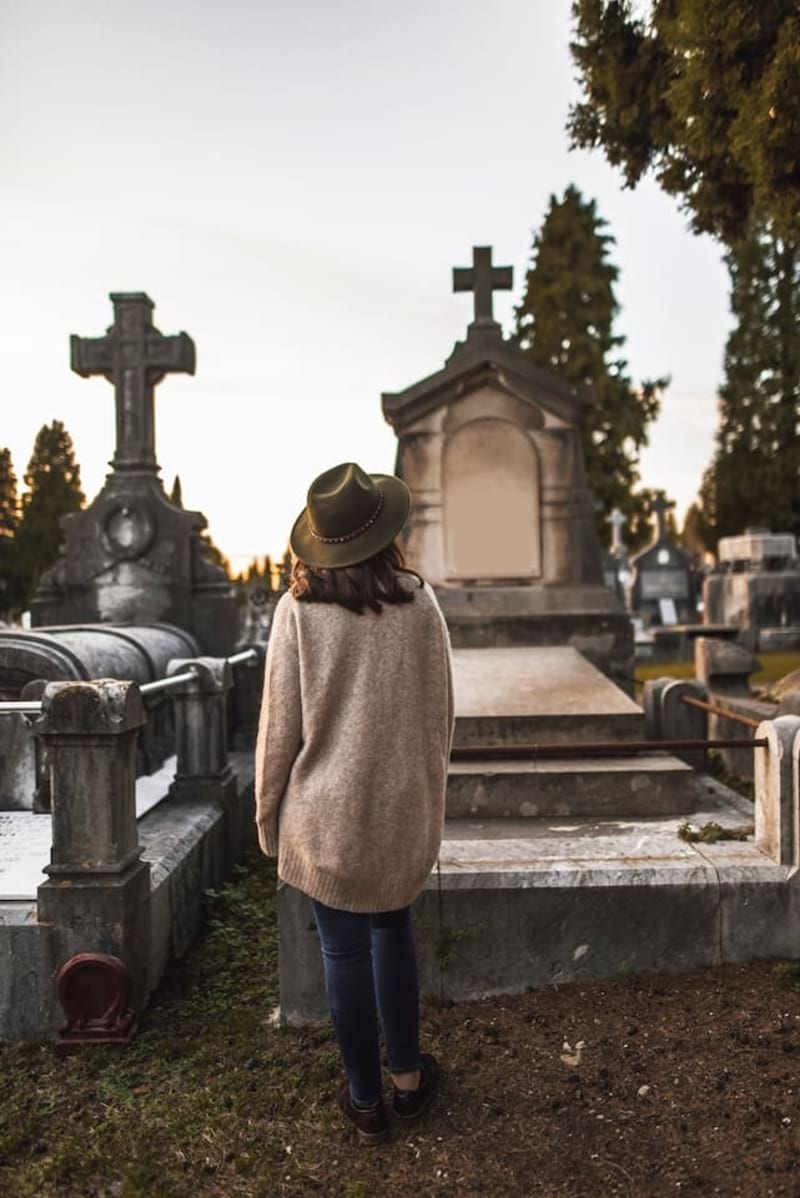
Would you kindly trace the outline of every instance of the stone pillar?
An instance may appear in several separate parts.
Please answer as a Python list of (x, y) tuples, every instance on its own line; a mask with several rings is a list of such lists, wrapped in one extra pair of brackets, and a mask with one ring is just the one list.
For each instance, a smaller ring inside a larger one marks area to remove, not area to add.
[(228, 695), (233, 686), (232, 669), (225, 658), (200, 657), (192, 659), (173, 659), (168, 664), (167, 677), (193, 670), (196, 675), (171, 691), (175, 705), (177, 768), (170, 794), (174, 799), (210, 798), (219, 801), (225, 813), (225, 875), (241, 860), (244, 829), (238, 802), (237, 783), (228, 761), (227, 728), (227, 711)]
[[(708, 701), (708, 691), (701, 682), (661, 678), (647, 681), (644, 688), (645, 738), (657, 740), (703, 740), (708, 738), (708, 713), (684, 702), (684, 696)], [(674, 755), (700, 771), (706, 768), (707, 750), (674, 750)]]
[(53, 925), (59, 964), (82, 952), (104, 952), (120, 958), (129, 970), (133, 981), (133, 1009), (140, 1010), (146, 1001), (150, 930), (149, 924), (150, 864), (140, 859), (135, 803), (135, 749), (137, 732), (147, 722), (137, 684), (128, 681), (100, 680), (88, 682), (50, 682), (44, 689), (41, 715), (32, 731), (41, 738), (49, 763), (52, 809), (52, 860), (44, 870), (50, 877), (38, 887), (38, 923)]
[(780, 865), (800, 866), (800, 834), (798, 830), (800, 801), (800, 716), (785, 715), (760, 724), (755, 734), (757, 739), (767, 738), (768, 747), (755, 749), (755, 845)]

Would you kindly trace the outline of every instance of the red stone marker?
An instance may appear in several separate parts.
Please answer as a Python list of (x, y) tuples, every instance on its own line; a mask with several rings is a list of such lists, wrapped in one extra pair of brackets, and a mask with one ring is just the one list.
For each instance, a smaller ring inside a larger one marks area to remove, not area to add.
[(62, 965), (56, 977), (56, 986), (58, 997), (68, 1020), (59, 1030), (59, 1038), (56, 1045), (58, 1052), (66, 1052), (85, 1044), (128, 1044), (137, 1028), (138, 1016), (130, 1007), (132, 980), (128, 969), (119, 958), (106, 953), (86, 952), (74, 956)]

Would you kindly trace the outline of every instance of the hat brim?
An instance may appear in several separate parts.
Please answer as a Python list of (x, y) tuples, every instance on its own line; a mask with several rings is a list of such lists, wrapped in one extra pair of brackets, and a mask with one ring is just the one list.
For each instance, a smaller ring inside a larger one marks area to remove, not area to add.
[(406, 484), (394, 475), (373, 474), (369, 476), (382, 488), (384, 499), (383, 506), (379, 515), (372, 525), (362, 533), (348, 541), (332, 543), (323, 542), (314, 537), (310, 531), (307, 508), (303, 509), (293, 525), (289, 539), (290, 547), (295, 556), (309, 565), (326, 568), (334, 568), (357, 564), (371, 557), (389, 544), (400, 531), (406, 522), (410, 509), (410, 493)]

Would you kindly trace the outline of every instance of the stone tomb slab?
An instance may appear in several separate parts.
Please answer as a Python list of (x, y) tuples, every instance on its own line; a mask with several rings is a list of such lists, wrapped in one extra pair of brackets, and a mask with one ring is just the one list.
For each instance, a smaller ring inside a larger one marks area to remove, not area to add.
[[(38, 886), (48, 878), (43, 869), (50, 861), (52, 834), (50, 814), (25, 811), (0, 812), (0, 901), (30, 901), (36, 899)], [(174, 755), (154, 774), (138, 778), (136, 784), (136, 806), (137, 818), (141, 818), (166, 797), (174, 777), (177, 759)]]
[(676, 757), (663, 753), (620, 757), (605, 757), (576, 759), (522, 758), (503, 760), (453, 761), (449, 766), (447, 793), (447, 814), (450, 819), (526, 818), (655, 816), (693, 812), (702, 799), (703, 785), (694, 769)]
[(455, 746), (539, 743), (565, 743), (578, 740), (640, 739), (643, 731), (643, 710), (573, 647), (525, 647), (457, 648), (453, 650), (456, 721)]
[(52, 836), (50, 814), (36, 814), (29, 812), (0, 812), (0, 900), (29, 900), (36, 897), (36, 887), (47, 879), (43, 871), (44, 865), (49, 863)]

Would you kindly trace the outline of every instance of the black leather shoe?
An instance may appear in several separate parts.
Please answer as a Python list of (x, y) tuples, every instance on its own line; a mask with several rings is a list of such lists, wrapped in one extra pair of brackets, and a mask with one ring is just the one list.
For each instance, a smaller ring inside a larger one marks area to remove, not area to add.
[(375, 1108), (363, 1110), (353, 1105), (348, 1082), (345, 1081), (337, 1092), (337, 1102), (343, 1114), (355, 1128), (361, 1141), (366, 1144), (372, 1145), (384, 1142), (390, 1138), (390, 1128), (387, 1113), (382, 1099)]
[(440, 1077), (440, 1069), (436, 1058), (431, 1054), (422, 1053), (421, 1058), (421, 1072), (420, 1083), (417, 1089), (412, 1091), (402, 1090), (393, 1085), (393, 1113), (399, 1120), (415, 1120), (430, 1104), (438, 1089)]

